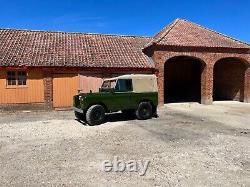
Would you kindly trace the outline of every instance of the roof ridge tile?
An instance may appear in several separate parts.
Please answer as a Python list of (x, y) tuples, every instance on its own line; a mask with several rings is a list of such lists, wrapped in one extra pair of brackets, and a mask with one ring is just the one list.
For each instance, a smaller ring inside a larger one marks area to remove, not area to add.
[(179, 18), (177, 19), (166, 27), (165, 29), (166, 29), (164, 34), (163, 35), (163, 36), (156, 40), (156, 43), (160, 42), (163, 38), (167, 36), (167, 35), (174, 27), (180, 20)]
[(74, 34), (91, 35), (95, 35), (106, 36), (110, 36), (127, 37), (144, 38), (153, 38), (150, 36), (146, 36), (134, 35), (118, 34), (101, 33), (82, 32), (73, 32), (67, 31), (69, 32), (65, 31), (58, 31), (42, 30), (25, 29), (11, 28), (0, 28), (0, 32), (1, 30), (16, 31), (21, 31), (34, 32), (51, 33), (55, 33), (70, 34)]

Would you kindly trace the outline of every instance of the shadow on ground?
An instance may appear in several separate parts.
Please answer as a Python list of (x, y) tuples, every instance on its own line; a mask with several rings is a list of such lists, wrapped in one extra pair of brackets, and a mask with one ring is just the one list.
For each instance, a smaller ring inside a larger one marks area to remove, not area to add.
[[(134, 120), (137, 118), (133, 115), (129, 116), (122, 113), (112, 113), (110, 114), (106, 114), (105, 121), (103, 124), (99, 124), (101, 125), (105, 124), (107, 122), (113, 122), (128, 121)], [(84, 121), (83, 121), (76, 119), (76, 121), (77, 121), (83, 125), (88, 126), (90, 126)]]

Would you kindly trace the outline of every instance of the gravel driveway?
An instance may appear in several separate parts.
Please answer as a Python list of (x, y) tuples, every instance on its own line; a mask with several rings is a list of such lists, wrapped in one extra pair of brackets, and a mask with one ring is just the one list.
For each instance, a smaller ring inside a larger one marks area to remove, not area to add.
[[(128, 120), (120, 113), (108, 116), (108, 122), (102, 125), (92, 127), (76, 121), (72, 111), (32, 112), (0, 113), (0, 186), (92, 186), (101, 185), (108, 186), (112, 185), (145, 186), (250, 186), (250, 104), (234, 102), (218, 102), (213, 105), (207, 106), (196, 104), (169, 104), (160, 109), (158, 118), (145, 121), (141, 121), (132, 119)], [(101, 167), (104, 160), (113, 161), (115, 156), (124, 161), (135, 160), (150, 161), (148, 169), (144, 176), (140, 176), (138, 172), (131, 172), (127, 171), (121, 172), (104, 172)]]

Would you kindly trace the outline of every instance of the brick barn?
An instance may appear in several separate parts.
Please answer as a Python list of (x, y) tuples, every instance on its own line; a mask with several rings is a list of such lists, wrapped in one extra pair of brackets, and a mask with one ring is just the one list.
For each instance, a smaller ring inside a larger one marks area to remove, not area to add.
[(158, 73), (159, 100), (161, 104), (171, 102), (197, 101), (204, 104), (210, 104), (215, 100), (232, 100), (250, 102), (250, 45), (219, 33), (208, 29), (201, 26), (185, 20), (177, 19), (173, 23), (166, 27), (156, 35), (152, 39), (144, 48), (143, 52), (149, 56), (153, 60)]
[(89, 90), (97, 91), (101, 84), (102, 79), (128, 73), (156, 73), (158, 77), (159, 97), (160, 104), (171, 102), (197, 101), (206, 104), (211, 104), (213, 100), (234, 100), (250, 102), (250, 45), (185, 20), (178, 19), (153, 37), (126, 36), (59, 32), (36, 31), (8, 29), (0, 29), (0, 104), (2, 108), (17, 107), (66, 108), (72, 106), (72, 96), (79, 91), (88, 92)]

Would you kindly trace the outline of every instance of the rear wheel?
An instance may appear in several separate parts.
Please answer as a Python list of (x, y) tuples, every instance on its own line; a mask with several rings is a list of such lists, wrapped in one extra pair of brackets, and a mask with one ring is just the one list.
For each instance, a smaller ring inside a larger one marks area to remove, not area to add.
[(144, 120), (152, 118), (152, 110), (153, 112), (152, 106), (150, 102), (141, 102), (138, 107), (136, 111), (136, 117), (140, 120)]
[(99, 105), (94, 105), (90, 107), (87, 111), (86, 116), (86, 120), (89, 125), (98, 125), (104, 122), (105, 116), (105, 110), (103, 106)]

